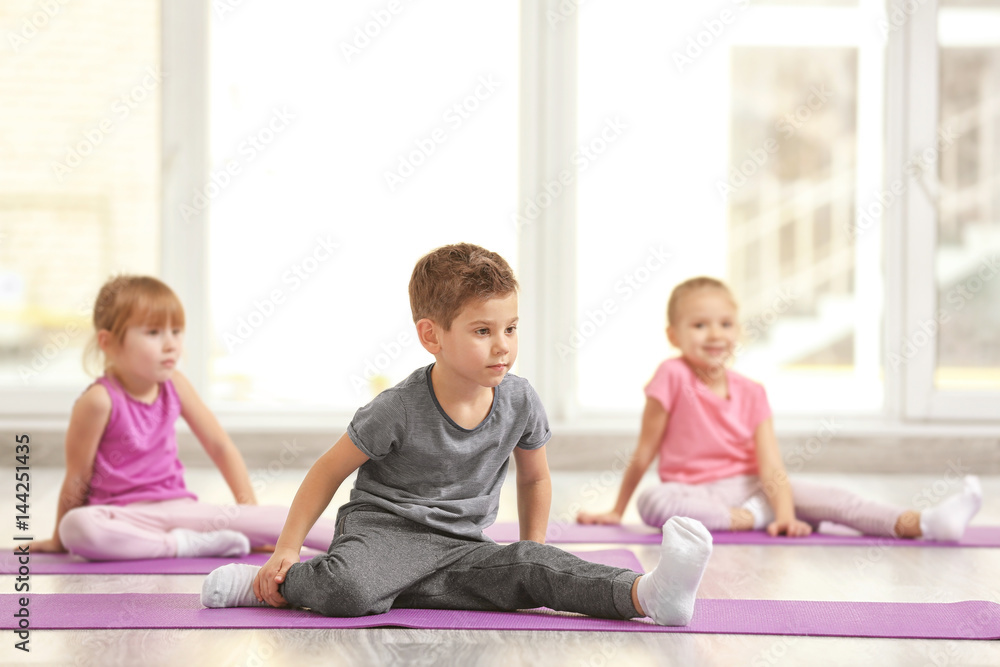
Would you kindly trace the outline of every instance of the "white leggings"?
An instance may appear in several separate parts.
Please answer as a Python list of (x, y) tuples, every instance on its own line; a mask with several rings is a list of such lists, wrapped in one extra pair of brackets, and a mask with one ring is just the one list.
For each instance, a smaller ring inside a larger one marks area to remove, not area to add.
[[(687, 516), (701, 521), (709, 530), (720, 531), (729, 530), (731, 525), (731, 509), (739, 507), (753, 495), (762, 494), (758, 476), (739, 476), (701, 484), (688, 484), (673, 482), (665, 482), (642, 492), (636, 501), (642, 521), (653, 527), (661, 527), (671, 516)], [(847, 526), (867, 535), (882, 536), (895, 536), (895, 523), (904, 509), (868, 500), (841, 489), (797, 481), (790, 480), (796, 517), (816, 527), (823, 520)]]
[[(91, 505), (74, 508), (63, 517), (58, 527), (60, 539), (67, 551), (91, 560), (124, 560), (177, 557), (176, 539), (169, 531), (175, 528), (183, 528), (199, 532), (232, 530), (245, 534), (253, 547), (276, 543), (289, 509), (281, 506), (235, 505), (209, 505), (185, 498), (154, 502), (138, 502), (123, 506)], [(321, 517), (309, 533), (303, 545), (325, 551), (333, 538), (335, 521)]]

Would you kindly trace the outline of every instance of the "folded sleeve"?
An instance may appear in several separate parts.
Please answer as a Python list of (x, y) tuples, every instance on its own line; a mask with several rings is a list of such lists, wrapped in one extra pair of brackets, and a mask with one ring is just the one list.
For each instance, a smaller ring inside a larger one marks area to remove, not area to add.
[(772, 416), (772, 412), (770, 407), (765, 388), (760, 384), (752, 382), (753, 396), (750, 412), (750, 424), (755, 428), (764, 421)]
[(517, 447), (526, 450), (536, 450), (546, 444), (551, 437), (551, 432), (544, 407), (536, 391), (525, 381), (525, 403), (526, 423)]
[(680, 386), (680, 375), (677, 371), (676, 365), (667, 360), (658, 367), (652, 378), (647, 384), (644, 391), (646, 396), (658, 400), (667, 412), (672, 412)]
[(357, 410), (347, 429), (348, 435), (357, 448), (371, 459), (378, 460), (383, 458), (395, 448), (401, 445), (407, 432), (405, 407), (396, 391), (384, 391), (363, 407)]

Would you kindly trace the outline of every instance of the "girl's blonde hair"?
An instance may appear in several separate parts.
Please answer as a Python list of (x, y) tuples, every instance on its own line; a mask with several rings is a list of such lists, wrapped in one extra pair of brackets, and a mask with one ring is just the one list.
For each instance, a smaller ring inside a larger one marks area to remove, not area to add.
[(679, 315), (680, 302), (685, 295), (700, 289), (710, 288), (723, 290), (736, 309), (737, 303), (731, 291), (725, 283), (715, 278), (704, 276), (700, 276), (686, 280), (675, 287), (669, 297), (667, 309), (667, 319), (669, 325), (676, 325)]
[(108, 364), (97, 344), (97, 332), (107, 330), (118, 345), (123, 343), (127, 329), (135, 325), (146, 325), (161, 327), (168, 323), (184, 329), (185, 320), (183, 307), (178, 297), (166, 284), (154, 277), (145, 276), (119, 275), (108, 280), (101, 288), (95, 301), (92, 320), (95, 332), (84, 351), (84, 368), (95, 375), (105, 370)]

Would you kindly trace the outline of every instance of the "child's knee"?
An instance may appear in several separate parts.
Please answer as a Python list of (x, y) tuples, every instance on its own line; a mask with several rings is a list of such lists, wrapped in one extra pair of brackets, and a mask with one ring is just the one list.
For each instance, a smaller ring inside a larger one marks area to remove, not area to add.
[(659, 489), (651, 489), (641, 495), (637, 502), (637, 507), (640, 517), (645, 524), (658, 528), (673, 516), (687, 516), (685, 498), (679, 494), (663, 492)]
[(94, 547), (101, 542), (100, 531), (93, 507), (79, 507), (71, 510), (64, 515), (58, 526), (59, 538), (65, 548), (69, 551), (77, 554), (84, 555), (92, 551)]
[(372, 586), (365, 583), (363, 578), (345, 568), (338, 568), (334, 571), (327, 567), (315, 568), (307, 564), (292, 565), (281, 588), (282, 595), (294, 606), (305, 607), (323, 615), (333, 617), (354, 617), (384, 613), (390, 610), (392, 600), (378, 594)]

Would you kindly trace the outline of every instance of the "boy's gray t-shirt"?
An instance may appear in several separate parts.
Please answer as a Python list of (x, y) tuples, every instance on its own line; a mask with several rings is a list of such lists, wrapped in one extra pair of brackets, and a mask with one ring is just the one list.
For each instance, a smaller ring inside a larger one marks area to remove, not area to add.
[(436, 399), (431, 382), (431, 365), (415, 371), (404, 381), (386, 390), (356, 412), (347, 430), (350, 439), (369, 459), (359, 469), (349, 502), (339, 509), (341, 517), (366, 505), (372, 505), (433, 528), (469, 538), (487, 540), (482, 531), (495, 520), (499, 504), (499, 492), (506, 475), (509, 458), (516, 446), (529, 451), (543, 446), (551, 437), (546, 415), (538, 395), (525, 379), (508, 373), (495, 389), (492, 407), (487, 417), (473, 429), (462, 428), (447, 416)]

